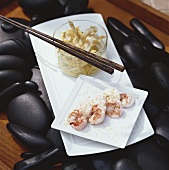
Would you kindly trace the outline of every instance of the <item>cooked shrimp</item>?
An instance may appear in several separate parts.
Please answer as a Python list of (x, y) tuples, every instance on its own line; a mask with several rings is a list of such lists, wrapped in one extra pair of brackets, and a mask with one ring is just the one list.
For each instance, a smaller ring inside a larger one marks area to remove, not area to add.
[(123, 107), (121, 101), (117, 100), (115, 102), (115, 100), (111, 102), (107, 102), (106, 105), (106, 114), (111, 117), (114, 118), (116, 118), (120, 117), (123, 111)]
[(92, 124), (98, 124), (102, 122), (104, 120), (105, 116), (105, 111), (102, 111), (104, 110), (100, 107), (99, 106), (97, 103), (96, 106), (95, 104), (92, 108), (92, 111), (91, 115), (92, 115), (89, 119), (89, 123)]
[(80, 110), (74, 109), (76, 110), (73, 110), (70, 114), (69, 112), (68, 118), (68, 122), (74, 129), (79, 130), (83, 129), (87, 123), (87, 119), (85, 118)]
[(107, 88), (109, 89), (105, 89), (103, 95), (103, 96), (106, 100), (106, 102), (112, 102), (118, 100), (120, 100), (120, 95), (118, 90), (114, 88)]
[(81, 110), (84, 117), (88, 120), (91, 116), (92, 109), (92, 105), (91, 101), (87, 101), (89, 102), (81, 102), (79, 106), (79, 110)]
[(135, 100), (133, 96), (129, 94), (123, 93), (121, 93), (120, 96), (120, 100), (124, 108), (125, 107), (131, 107), (134, 103)]
[(102, 96), (98, 96), (94, 99), (92, 100), (93, 104), (91, 112), (91, 117), (89, 119), (89, 123), (92, 124), (98, 124), (102, 122), (103, 122), (103, 121), (105, 117), (106, 105), (106, 103), (105, 98), (104, 100)]

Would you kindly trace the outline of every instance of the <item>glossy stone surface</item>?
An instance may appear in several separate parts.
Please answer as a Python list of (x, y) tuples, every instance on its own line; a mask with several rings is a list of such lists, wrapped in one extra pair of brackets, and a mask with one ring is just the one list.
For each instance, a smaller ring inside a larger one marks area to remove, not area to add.
[(44, 10), (53, 6), (58, 7), (56, 6), (60, 6), (62, 5), (58, 2), (60, 1), (54, 0), (38, 0), (34, 1), (30, 0), (19, 0), (19, 2), (20, 6), (24, 9), (31, 10), (32, 12), (35, 11), (33, 12), (38, 11), (40, 11), (47, 12), (45, 11)]
[[(121, 45), (121, 49), (120, 47), (121, 52), (121, 56), (128, 64), (128, 68), (137, 68), (142, 70), (146, 70), (150, 67), (150, 63), (149, 58), (145, 52), (144, 48), (144, 44), (141, 40), (136, 38), (137, 37), (130, 37), (125, 39), (124, 39)], [(137, 54), (136, 52), (137, 50)]]
[(151, 75), (153, 76), (153, 80), (156, 82), (155, 87), (156, 85), (158, 89), (159, 87), (163, 89), (161, 90), (167, 91), (165, 92), (169, 93), (169, 89), (168, 85), (169, 79), (169, 67), (163, 63), (157, 62), (156, 62), (152, 64), (151, 69)]
[(145, 36), (145, 42), (146, 40), (146, 39), (153, 44), (153, 46), (161, 50), (165, 50), (165, 47), (163, 43), (156, 37), (154, 36), (156, 35), (152, 35), (154, 34), (150, 32), (146, 26), (141, 23), (143, 22), (140, 22), (140, 20), (136, 18), (133, 18), (130, 22), (130, 24), (133, 28), (138, 34), (143, 35), (144, 38)]
[(16, 82), (18, 83), (15, 83), (6, 88), (0, 92), (0, 110), (1, 112), (5, 110), (6, 113), (7, 106), (11, 100), (20, 95), (24, 93), (25, 93), (26, 87), (25, 89), (25, 84), (21, 82)]
[(23, 59), (19, 57), (12, 55), (0, 55), (0, 70), (17, 70), (23, 72), (24, 72), (28, 71), (28, 67), (29, 69), (27, 62)]
[(11, 40), (7, 40), (2, 42), (0, 48), (0, 55), (5, 55), (16, 56), (24, 59), (27, 64), (27, 66), (25, 67), (29, 68), (33, 67), (36, 63), (34, 53), (32, 50), (32, 48), (29, 43), (29, 42), (30, 41), (26, 42), (22, 40), (17, 39), (13, 39)]
[[(18, 28), (11, 24), (4, 21), (2, 21), (1, 26), (1, 28), (4, 32), (9, 33), (14, 33), (19, 30)], [(16, 21), (25, 25), (28, 25), (29, 23), (30, 22), (26, 20), (21, 18), (10, 18), (15, 21)]]
[(151, 86), (151, 76), (150, 78), (149, 74), (142, 70), (138, 69), (128, 69), (128, 74), (132, 83), (134, 87), (140, 89), (144, 90), (148, 92), (148, 96), (146, 100), (147, 101), (152, 104), (156, 104), (157, 102), (157, 93), (154, 93), (154, 92)]
[(25, 84), (27, 91), (30, 91), (31, 89), (31, 92), (38, 93), (38, 85), (34, 82), (30, 81), (26, 81)]
[[(1, 20), (0, 21), (0, 44), (1, 42), (0, 49), (0, 55), (8, 55), (17, 56), (23, 58), (27, 61), (27, 67), (31, 68), (32, 67), (37, 64), (29, 36), (26, 34), (25, 33), (25, 32), (18, 28), (14, 28), (14, 31), (10, 30), (6, 30), (10, 28), (6, 28), (6, 24), (9, 25)], [(12, 18), (12, 19), (25, 25), (29, 25), (30, 23), (30, 22), (24, 19), (18, 18)], [(13, 29), (13, 26), (11, 26), (10, 29)]]
[(38, 170), (42, 169), (47, 170), (51, 169), (53, 165), (61, 163), (65, 158), (65, 155), (62, 154), (63, 150), (63, 148), (54, 148), (47, 150), (43, 152), (31, 157), (24, 160), (22, 160), (18, 162), (14, 165), (14, 169), (17, 170), (22, 170), (20, 169), (27, 170), (29, 169), (34, 170)]
[(12, 123), (8, 123), (7, 125), (7, 129), (11, 132), (14, 137), (18, 140), (26, 147), (31, 151), (36, 152), (41, 152), (46, 150), (52, 147), (51, 143), (43, 136), (38, 133), (36, 133), (36, 132), (19, 125)]
[(26, 93), (19, 96), (18, 96), (9, 103), (7, 110), (7, 115), (9, 122), (17, 124), (24, 127), (41, 134), (46, 134), (50, 126), (51, 122), (51, 114), (43, 100), (37, 95), (33, 93), (29, 92)]
[(162, 136), (158, 134), (155, 135), (156, 139), (157, 142), (161, 149), (162, 148), (165, 152), (169, 153), (169, 140), (163, 136)]
[(57, 148), (57, 147), (62, 146), (64, 146), (61, 135), (59, 130), (51, 128), (50, 128), (47, 133), (46, 136), (47, 139), (51, 142), (53, 146)]
[(168, 124), (169, 120), (169, 112), (167, 113), (164, 112), (163, 114), (162, 112), (158, 119), (156, 127), (156, 133), (160, 135), (165, 137), (165, 138), (169, 140), (169, 132), (168, 134), (169, 130), (169, 122)]
[(111, 170), (142, 170), (138, 164), (130, 159), (126, 158), (122, 158), (120, 159), (114, 163), (113, 168), (112, 166)]
[(19, 3), (25, 13), (30, 16), (31, 20), (34, 23), (38, 23), (46, 21), (52, 19), (69, 15), (81, 13), (88, 12), (87, 5), (88, 7), (88, 0), (40, 0), (35, 1), (27, 0), (19, 0)]
[(140, 169), (147, 170), (152, 169), (154, 170), (158, 170), (162, 168), (164, 169), (168, 169), (169, 165), (168, 159), (167, 152), (163, 150), (159, 147), (158, 146), (156, 142), (155, 136), (151, 136), (153, 137), (150, 137), (145, 140), (139, 142), (126, 148), (126, 157), (133, 160), (134, 161), (142, 168)]
[(34, 1), (30, 0), (20, 0), (19, 3), (20, 5), (23, 9), (26, 14), (29, 15), (32, 21), (39, 20), (41, 22), (54, 18), (56, 18), (62, 16), (63, 16), (64, 12), (64, 8), (59, 1), (55, 0), (38, 0)]
[(160, 107), (164, 107), (169, 104), (169, 96), (168, 98), (169, 94), (169, 67), (163, 63), (156, 62), (152, 64), (151, 69), (152, 84), (153, 84), (154, 91), (157, 91), (158, 97), (158, 103)]
[(146, 113), (148, 117), (150, 122), (151, 122), (151, 125), (153, 126), (154, 130), (155, 128), (160, 116), (160, 112), (159, 108), (155, 105), (152, 104), (148, 102), (145, 102), (144, 106), (142, 107), (144, 108)]
[(93, 161), (94, 167), (98, 170), (106, 169), (107, 170), (111, 170), (113, 165), (113, 163), (110, 159), (106, 159), (102, 158), (103, 159), (98, 159)]
[(24, 80), (24, 75), (20, 72), (13, 70), (0, 70), (0, 83), (1, 81), (0, 91), (1, 91), (13, 84), (17, 82), (23, 82)]
[(69, 0), (69, 2), (68, 0), (64, 10), (64, 15), (68, 15), (82, 13), (86, 11), (88, 4), (89, 1), (87, 0)]

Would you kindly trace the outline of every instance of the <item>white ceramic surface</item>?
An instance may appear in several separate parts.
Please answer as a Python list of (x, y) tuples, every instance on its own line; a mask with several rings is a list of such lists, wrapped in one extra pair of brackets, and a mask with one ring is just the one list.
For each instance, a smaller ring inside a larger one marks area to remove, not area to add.
[[(125, 147), (138, 116), (146, 98), (148, 93), (145, 91), (130, 87), (122, 86), (119, 84), (108, 83), (108, 82), (93, 78), (94, 77), (82, 76), (81, 74), (77, 80), (72, 90), (65, 103), (63, 108), (59, 111), (60, 115), (57, 119), (53, 122), (52, 127), (59, 130), (88, 139), (103, 143), (117, 147), (121, 148)], [(102, 95), (103, 91), (108, 88), (116, 88), (121, 94), (122, 92), (131, 94), (134, 98), (135, 102), (131, 107), (127, 108), (123, 108), (122, 115), (118, 118), (111, 118), (106, 115), (104, 121), (97, 125), (91, 125), (89, 122), (83, 129), (78, 131), (74, 129), (68, 124), (67, 119), (68, 115), (72, 110), (77, 109), (80, 103), (86, 102), (99, 95)]]
[[(68, 97), (75, 83), (76, 79), (65, 75), (61, 73), (58, 67), (56, 54), (55, 47), (31, 35), (31, 40), (43, 78), (48, 94), (54, 113), (56, 118), (55, 122), (60, 115), (59, 111), (64, 105), (64, 103)], [(55, 19), (38, 25), (33, 28), (36, 29), (47, 34), (52, 36), (56, 28), (64, 23), (69, 20), (87, 19), (92, 21), (97, 22), (105, 28), (108, 34), (108, 43), (106, 53), (109, 59), (122, 64), (121, 60), (119, 56), (112, 40), (105, 25), (103, 18), (100, 14), (83, 14), (79, 15), (76, 15)], [(118, 148), (116, 147), (86, 139), (64, 132), (60, 132), (65, 146), (66, 151), (69, 156), (83, 155), (104, 152), (116, 149)], [(134, 127), (128, 140), (127, 145), (133, 144), (150, 136), (154, 133), (153, 129), (143, 109), (141, 109), (140, 113)], [(132, 87), (132, 85), (126, 71), (122, 73), (116, 70), (115, 70), (113, 75), (109, 75), (109, 74), (102, 71), (93, 76), (93, 77), (113, 83), (118, 83), (125, 86)]]

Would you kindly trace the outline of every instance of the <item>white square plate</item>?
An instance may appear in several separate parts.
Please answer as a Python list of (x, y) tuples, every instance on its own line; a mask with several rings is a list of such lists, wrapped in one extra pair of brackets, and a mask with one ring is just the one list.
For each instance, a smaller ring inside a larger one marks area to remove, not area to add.
[[(108, 82), (86, 76), (80, 76), (77, 80), (73, 88), (64, 105), (60, 111), (60, 115), (57, 120), (53, 122), (52, 127), (62, 131), (70, 133), (88, 139), (103, 143), (121, 148), (125, 147), (131, 132), (133, 128), (141, 109), (146, 98), (148, 93), (145, 91), (134, 88), (119, 85), (119, 84), (108, 83)], [(74, 129), (68, 124), (67, 119), (68, 114), (73, 110), (78, 107), (79, 104), (83, 101), (88, 101), (89, 97), (93, 98), (100, 94), (101, 95), (106, 88), (113, 88), (111, 87), (118, 89), (119, 93), (120, 92), (128, 93), (134, 96), (135, 101), (132, 107), (127, 108), (123, 108), (123, 114), (118, 118), (110, 118), (109, 116), (105, 116), (105, 118), (103, 122), (97, 125), (91, 125), (89, 122), (83, 129), (78, 131)]]
[[(62, 108), (65, 101), (69, 95), (75, 83), (76, 79), (62, 74), (58, 68), (56, 51), (54, 46), (51, 45), (31, 35), (31, 40), (35, 54), (36, 54), (37, 59), (42, 75), (55, 116), (55, 122), (60, 115), (59, 110)], [(56, 19), (34, 26), (33, 28), (52, 36), (56, 28), (60, 26), (69, 20), (87, 19), (94, 22), (98, 23), (104, 27), (107, 32), (108, 36), (108, 41), (107, 48), (106, 52), (109, 59), (122, 64), (121, 60), (119, 56), (112, 40), (101, 15), (99, 14), (83, 14), (79, 15), (75, 15)], [(112, 150), (117, 149), (117, 147), (112, 146), (90, 140), (73, 135), (65, 132), (61, 132), (62, 137), (65, 147), (66, 151), (69, 156), (83, 155), (104, 152)], [(127, 145), (133, 144), (150, 136), (154, 133), (153, 129), (143, 109), (141, 111), (127, 143)], [(102, 71), (95, 75), (93, 77), (108, 81), (108, 82), (117, 83), (130, 87), (133, 87), (126, 71), (122, 73), (115, 70), (113, 75), (110, 75)]]

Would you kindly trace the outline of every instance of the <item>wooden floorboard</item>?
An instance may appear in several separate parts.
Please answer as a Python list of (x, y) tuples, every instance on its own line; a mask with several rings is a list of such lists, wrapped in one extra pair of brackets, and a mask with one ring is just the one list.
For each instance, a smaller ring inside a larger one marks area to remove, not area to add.
[(18, 0), (12, 0), (6, 3), (0, 7), (0, 14), (2, 15), (6, 15), (18, 7)]

